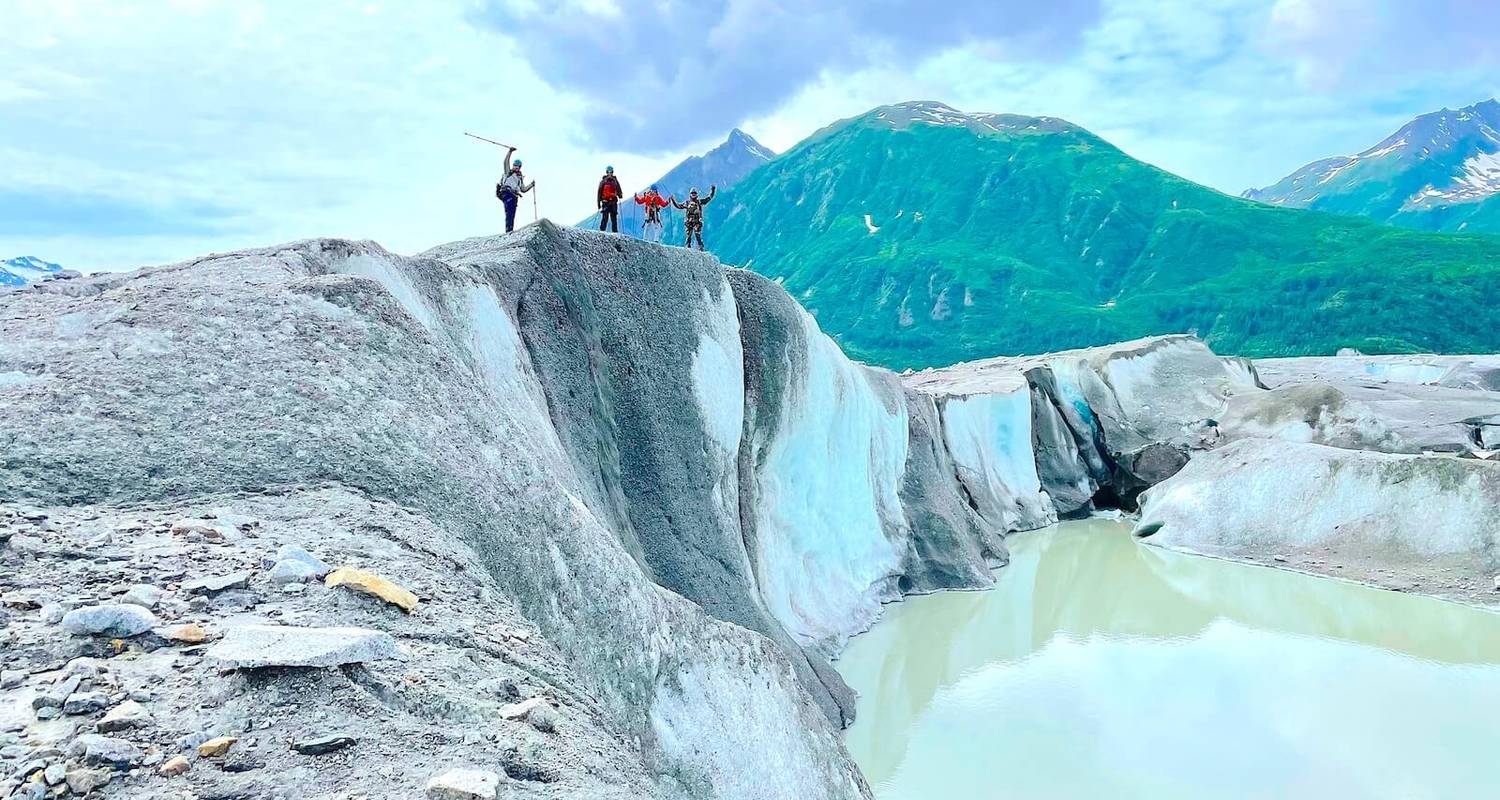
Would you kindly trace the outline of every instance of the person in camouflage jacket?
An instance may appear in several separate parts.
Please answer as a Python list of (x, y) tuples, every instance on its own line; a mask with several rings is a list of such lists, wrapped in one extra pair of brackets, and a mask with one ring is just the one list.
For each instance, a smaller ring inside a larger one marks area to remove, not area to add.
[(698, 249), (706, 250), (702, 236), (703, 222), (703, 207), (713, 200), (716, 195), (716, 185), (713, 185), (707, 197), (700, 197), (696, 188), (690, 190), (688, 199), (685, 204), (672, 197), (672, 203), (674, 207), (685, 212), (686, 241), (685, 246), (691, 249), (696, 238)]

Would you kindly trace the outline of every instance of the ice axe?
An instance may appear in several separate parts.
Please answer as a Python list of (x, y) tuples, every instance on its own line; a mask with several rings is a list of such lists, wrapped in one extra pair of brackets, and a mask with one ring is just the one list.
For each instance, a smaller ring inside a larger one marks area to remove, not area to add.
[(511, 150), (517, 150), (515, 147), (467, 132), (464, 132), (464, 135), (487, 143)]

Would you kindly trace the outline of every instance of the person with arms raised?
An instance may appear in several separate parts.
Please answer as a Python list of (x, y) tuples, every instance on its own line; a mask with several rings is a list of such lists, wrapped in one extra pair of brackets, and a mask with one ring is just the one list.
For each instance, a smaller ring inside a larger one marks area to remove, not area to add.
[(678, 201), (673, 196), (672, 201), (674, 207), (685, 212), (686, 241), (685, 246), (691, 249), (696, 236), (698, 249), (706, 250), (702, 237), (703, 221), (703, 207), (713, 200), (716, 195), (716, 185), (713, 185), (707, 197), (700, 198), (696, 187), (690, 190), (688, 200), (684, 203)]
[(670, 201), (659, 193), (658, 186), (653, 183), (645, 193), (639, 193), (634, 196), (634, 201), (644, 208), (645, 217), (642, 227), (642, 239), (656, 243), (661, 243), (663, 232), (663, 225), (660, 213), (662, 209), (670, 205)]
[(535, 188), (535, 181), (527, 183), (523, 175), (521, 159), (511, 160), (515, 147), (509, 147), (504, 160), (504, 175), (496, 187), (497, 198), (503, 203), (505, 210), (505, 230), (507, 234), (513, 231), (517, 207), (521, 195)]

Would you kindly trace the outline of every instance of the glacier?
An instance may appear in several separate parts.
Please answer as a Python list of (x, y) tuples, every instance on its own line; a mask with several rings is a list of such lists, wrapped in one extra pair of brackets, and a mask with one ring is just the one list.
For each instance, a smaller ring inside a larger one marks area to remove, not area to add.
[[(1291, 453), (1306, 500), (1339, 508), (1308, 523), (1318, 545), (1384, 501), (1377, 487), (1406, 471), (1421, 478), (1392, 499), (1445, 504), (1448, 490), (1491, 492), (1489, 472), (1451, 457), (1417, 455), (1433, 446), (1473, 455), (1500, 432), (1488, 361), (1443, 362), (1439, 384), (1382, 385), (1383, 399), (1360, 394), (1372, 375), (1357, 364), (1307, 369), (1351, 377), (1319, 389), (1297, 366), (1219, 357), (1193, 336), (1164, 336), (1063, 353), (992, 359), (903, 375), (853, 362), (779, 284), (693, 252), (540, 222), (512, 236), (464, 239), (407, 258), (366, 242), (311, 240), (120, 274), (32, 286), (0, 299), (0, 440), (8, 442), (0, 498), (37, 505), (121, 508), (245, 491), (294, 520), (306, 512), (291, 499), (313, 486), (393, 505), (416, 517), (435, 545), (471, 548), (488, 591), (506, 600), (567, 663), (567, 674), (539, 675), (562, 695), (587, 697), (575, 723), (600, 736), (663, 797), (838, 798), (869, 796), (839, 737), (853, 717), (854, 697), (828, 660), (902, 594), (988, 586), (1007, 557), (1005, 535), (1102, 509), (1143, 507), (1151, 543), (1209, 547), (1254, 536), (1257, 516), (1276, 512), (1243, 493), (1277, 484), (1275, 453)], [(1478, 570), (1490, 555), (1463, 537), (1423, 546)], [(1319, 482), (1344, 469), (1340, 492), (1365, 492), (1369, 507), (1341, 501)], [(1490, 523), (1478, 504), (1450, 503), (1455, 522)], [(1397, 365), (1383, 379), (1429, 379), (1434, 371)], [(1224, 518), (1198, 542), (1184, 532), (1216, 512)], [(1430, 399), (1443, 413), (1419, 418), (1403, 411)], [(1239, 493), (1220, 490), (1247, 474)]]

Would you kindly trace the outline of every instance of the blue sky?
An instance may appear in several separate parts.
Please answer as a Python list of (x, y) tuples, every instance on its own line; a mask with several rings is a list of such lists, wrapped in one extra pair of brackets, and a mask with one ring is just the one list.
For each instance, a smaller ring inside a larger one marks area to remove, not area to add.
[(658, 176), (684, 155), (708, 149), (736, 124), (780, 151), (830, 121), (888, 102), (933, 98), (962, 109), (1061, 116), (1091, 129), (1138, 157), (1225, 192), (1269, 184), (1310, 159), (1365, 149), (1417, 113), (1468, 104), (1500, 94), (1500, 4), (1489, 0), (1014, 0), (826, 0), (815, 5), (784, 0), (459, 0), (418, 3), (176, 0), (150, 3), (0, 0), (0, 256), (33, 254), (79, 268), (121, 268), (312, 236), (368, 237), (402, 253), (497, 229), (499, 210), (492, 193), (499, 153), (460, 136), (467, 129), (517, 143), (537, 184), (539, 213), (569, 222), (591, 211), (594, 182), (607, 162), (631, 185)]

